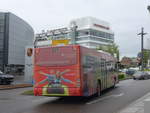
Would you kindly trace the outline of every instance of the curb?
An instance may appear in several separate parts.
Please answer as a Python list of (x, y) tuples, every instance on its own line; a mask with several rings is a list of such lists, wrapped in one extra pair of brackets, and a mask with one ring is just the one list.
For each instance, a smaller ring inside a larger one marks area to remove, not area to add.
[(12, 89), (21, 88), (32, 87), (34, 85), (30, 84), (16, 84), (14, 85), (0, 85), (0, 90), (5, 90)]
[[(128, 112), (124, 112), (128, 109), (131, 109), (136, 107), (136, 105), (142, 102), (149, 97), (150, 97), (150, 92), (148, 93), (142, 97), (136, 100), (124, 108), (120, 110), (118, 110), (120, 111), (116, 113), (126, 113)], [(133, 111), (132, 113), (134, 113)], [(136, 111), (135, 113), (137, 113)]]

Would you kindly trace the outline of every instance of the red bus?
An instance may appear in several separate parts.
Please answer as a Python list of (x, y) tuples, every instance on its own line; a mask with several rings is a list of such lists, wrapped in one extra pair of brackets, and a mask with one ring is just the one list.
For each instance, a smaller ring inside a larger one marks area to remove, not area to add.
[(96, 94), (100, 95), (101, 91), (108, 88), (113, 87), (118, 82), (116, 72), (115, 74), (115, 69), (116, 59), (107, 53), (101, 52), (99, 52), (95, 50), (87, 48), (77, 45), (69, 45), (67, 46), (43, 47), (39, 48), (35, 48), (34, 69), (34, 78), (35, 82), (34, 87), (34, 95), (37, 96), (90, 96)]

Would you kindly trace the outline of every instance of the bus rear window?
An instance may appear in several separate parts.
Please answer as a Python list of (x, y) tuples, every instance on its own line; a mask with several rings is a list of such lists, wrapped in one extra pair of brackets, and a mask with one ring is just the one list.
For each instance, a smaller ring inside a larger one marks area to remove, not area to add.
[(36, 50), (35, 59), (35, 64), (41, 66), (60, 66), (73, 65), (77, 63), (77, 52), (76, 48), (74, 48), (70, 46), (66, 46), (62, 47), (54, 47), (42, 48), (38, 48), (38, 50)]

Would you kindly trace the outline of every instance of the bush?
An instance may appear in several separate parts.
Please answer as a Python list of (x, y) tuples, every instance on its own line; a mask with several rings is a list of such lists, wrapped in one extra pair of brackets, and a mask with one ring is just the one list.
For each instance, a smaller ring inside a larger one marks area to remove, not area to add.
[(150, 69), (144, 69), (144, 71), (150, 71)]
[(21, 94), (24, 95), (34, 95), (33, 90), (28, 90), (26, 91), (25, 91)]
[(118, 79), (121, 80), (125, 79), (126, 78), (125, 74), (121, 73), (119, 74), (118, 75)]

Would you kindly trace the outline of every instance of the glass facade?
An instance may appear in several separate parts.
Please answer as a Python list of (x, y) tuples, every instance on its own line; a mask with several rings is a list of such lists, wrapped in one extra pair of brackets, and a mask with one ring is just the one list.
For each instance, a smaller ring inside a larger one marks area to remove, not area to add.
[(5, 26), (4, 28), (5, 24), (5, 16), (2, 12), (2, 15), (0, 12), (0, 70), (2, 70), (4, 61), (4, 30)]
[(101, 45), (106, 45), (113, 44), (114, 42), (114, 34), (104, 32), (92, 29), (84, 29), (86, 30), (81, 30), (77, 31), (77, 32), (76, 36), (77, 35), (76, 39), (77, 43), (83, 46), (85, 46), (91, 48), (95, 48), (100, 46)]
[(25, 55), (25, 47), (28, 45), (32, 45), (33, 43), (34, 33), (32, 28), (24, 21), (20, 18), (11, 13), (6, 13), (0, 12), (0, 70), (3, 70), (4, 72), (4, 66), (13, 65), (24, 65)]
[(100, 37), (102, 38), (114, 40), (114, 34), (112, 34), (100, 31), (91, 29), (85, 29), (87, 30), (82, 30), (78, 31), (77, 35), (78, 37), (88, 35)]
[(76, 41), (79, 41), (90, 40), (103, 42), (109, 43), (113, 43), (114, 41), (113, 40), (109, 40), (97, 37), (93, 36), (85, 36), (87, 37), (77, 38)]
[(23, 65), (24, 65), (25, 61), (24, 58), (25, 60), (25, 47), (28, 45), (33, 45), (33, 42), (34, 34), (33, 30), (28, 23), (27, 23), (20, 18), (15, 15), (10, 13), (9, 16), (9, 38), (8, 42), (9, 44), (8, 51), (9, 49), (8, 54), (9, 52), (8, 57), (8, 64)]

